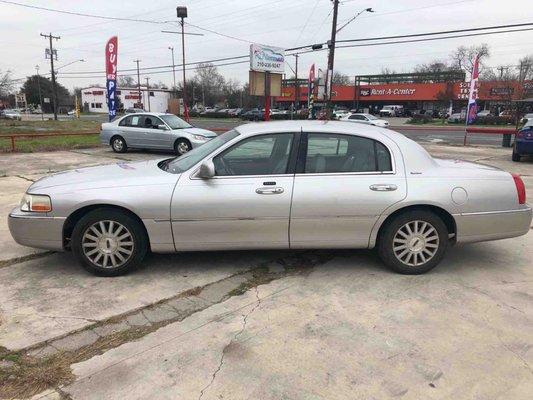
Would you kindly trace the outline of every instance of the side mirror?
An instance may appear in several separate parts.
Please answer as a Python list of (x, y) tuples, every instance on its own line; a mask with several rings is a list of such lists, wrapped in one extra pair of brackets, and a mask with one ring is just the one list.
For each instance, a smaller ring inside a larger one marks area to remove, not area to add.
[(168, 130), (167, 126), (164, 124), (159, 124), (158, 126), (157, 124), (157, 129), (162, 130)]
[(215, 175), (215, 168), (212, 160), (207, 160), (202, 163), (199, 170), (198, 175), (201, 179), (209, 179), (214, 177)]

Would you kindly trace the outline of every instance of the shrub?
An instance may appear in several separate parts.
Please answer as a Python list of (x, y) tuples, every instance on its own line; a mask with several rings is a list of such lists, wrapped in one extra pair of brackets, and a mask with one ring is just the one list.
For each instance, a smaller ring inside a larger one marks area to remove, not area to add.
[(433, 119), (431, 115), (421, 114), (414, 114), (408, 121), (408, 123), (415, 124), (423, 124), (430, 123), (434, 120)]

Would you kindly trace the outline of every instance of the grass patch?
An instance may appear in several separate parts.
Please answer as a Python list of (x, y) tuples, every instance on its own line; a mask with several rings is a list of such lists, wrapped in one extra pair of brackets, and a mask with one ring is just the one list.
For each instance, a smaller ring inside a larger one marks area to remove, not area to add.
[(74, 133), (86, 131), (97, 132), (100, 130), (101, 122), (92, 120), (82, 119), (56, 120), (34, 121), (22, 121), (0, 120), (0, 135), (7, 134), (11, 135), (16, 134), (28, 134), (51, 133)]
[[(35, 138), (22, 138), (16, 139), (15, 144), (16, 151), (28, 153), (42, 151), (64, 150), (69, 149), (85, 148), (98, 146), (100, 144), (99, 135), (95, 134), (90, 135), (66, 136)], [(8, 138), (0, 138), (0, 152), (11, 152), (11, 140)]]

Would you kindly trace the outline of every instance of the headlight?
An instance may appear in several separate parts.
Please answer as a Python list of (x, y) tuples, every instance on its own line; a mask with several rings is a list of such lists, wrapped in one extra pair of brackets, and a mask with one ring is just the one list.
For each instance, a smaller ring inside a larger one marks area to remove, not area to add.
[(49, 196), (43, 195), (34, 195), (26, 193), (23, 197), (21, 201), (20, 206), (21, 211), (30, 212), (42, 212), (40, 213), (50, 212), (52, 209), (51, 200)]
[(192, 135), (195, 140), (200, 141), (208, 141), (209, 139), (210, 138), (200, 135)]

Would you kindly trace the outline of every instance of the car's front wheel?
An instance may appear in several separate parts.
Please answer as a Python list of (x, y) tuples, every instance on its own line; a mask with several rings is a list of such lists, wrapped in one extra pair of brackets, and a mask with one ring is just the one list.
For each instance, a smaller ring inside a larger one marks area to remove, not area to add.
[(95, 275), (104, 276), (117, 276), (128, 272), (139, 266), (147, 252), (148, 240), (141, 223), (123, 211), (107, 208), (100, 208), (90, 212), (81, 218), (75, 226), (71, 238), (71, 247), (74, 254), (84, 268)]
[(191, 150), (192, 146), (190, 142), (186, 139), (182, 138), (177, 140), (174, 145), (175, 154), (179, 156), (184, 154)]
[(119, 136), (115, 136), (111, 139), (110, 143), (113, 151), (117, 153), (126, 153), (128, 148), (126, 142), (123, 137)]
[(441, 218), (432, 212), (417, 210), (403, 213), (396, 216), (386, 225), (380, 235), (378, 246), (379, 255), (383, 262), (394, 271), (404, 274), (422, 274), (436, 267), (443, 257), (448, 245), (448, 230)]

